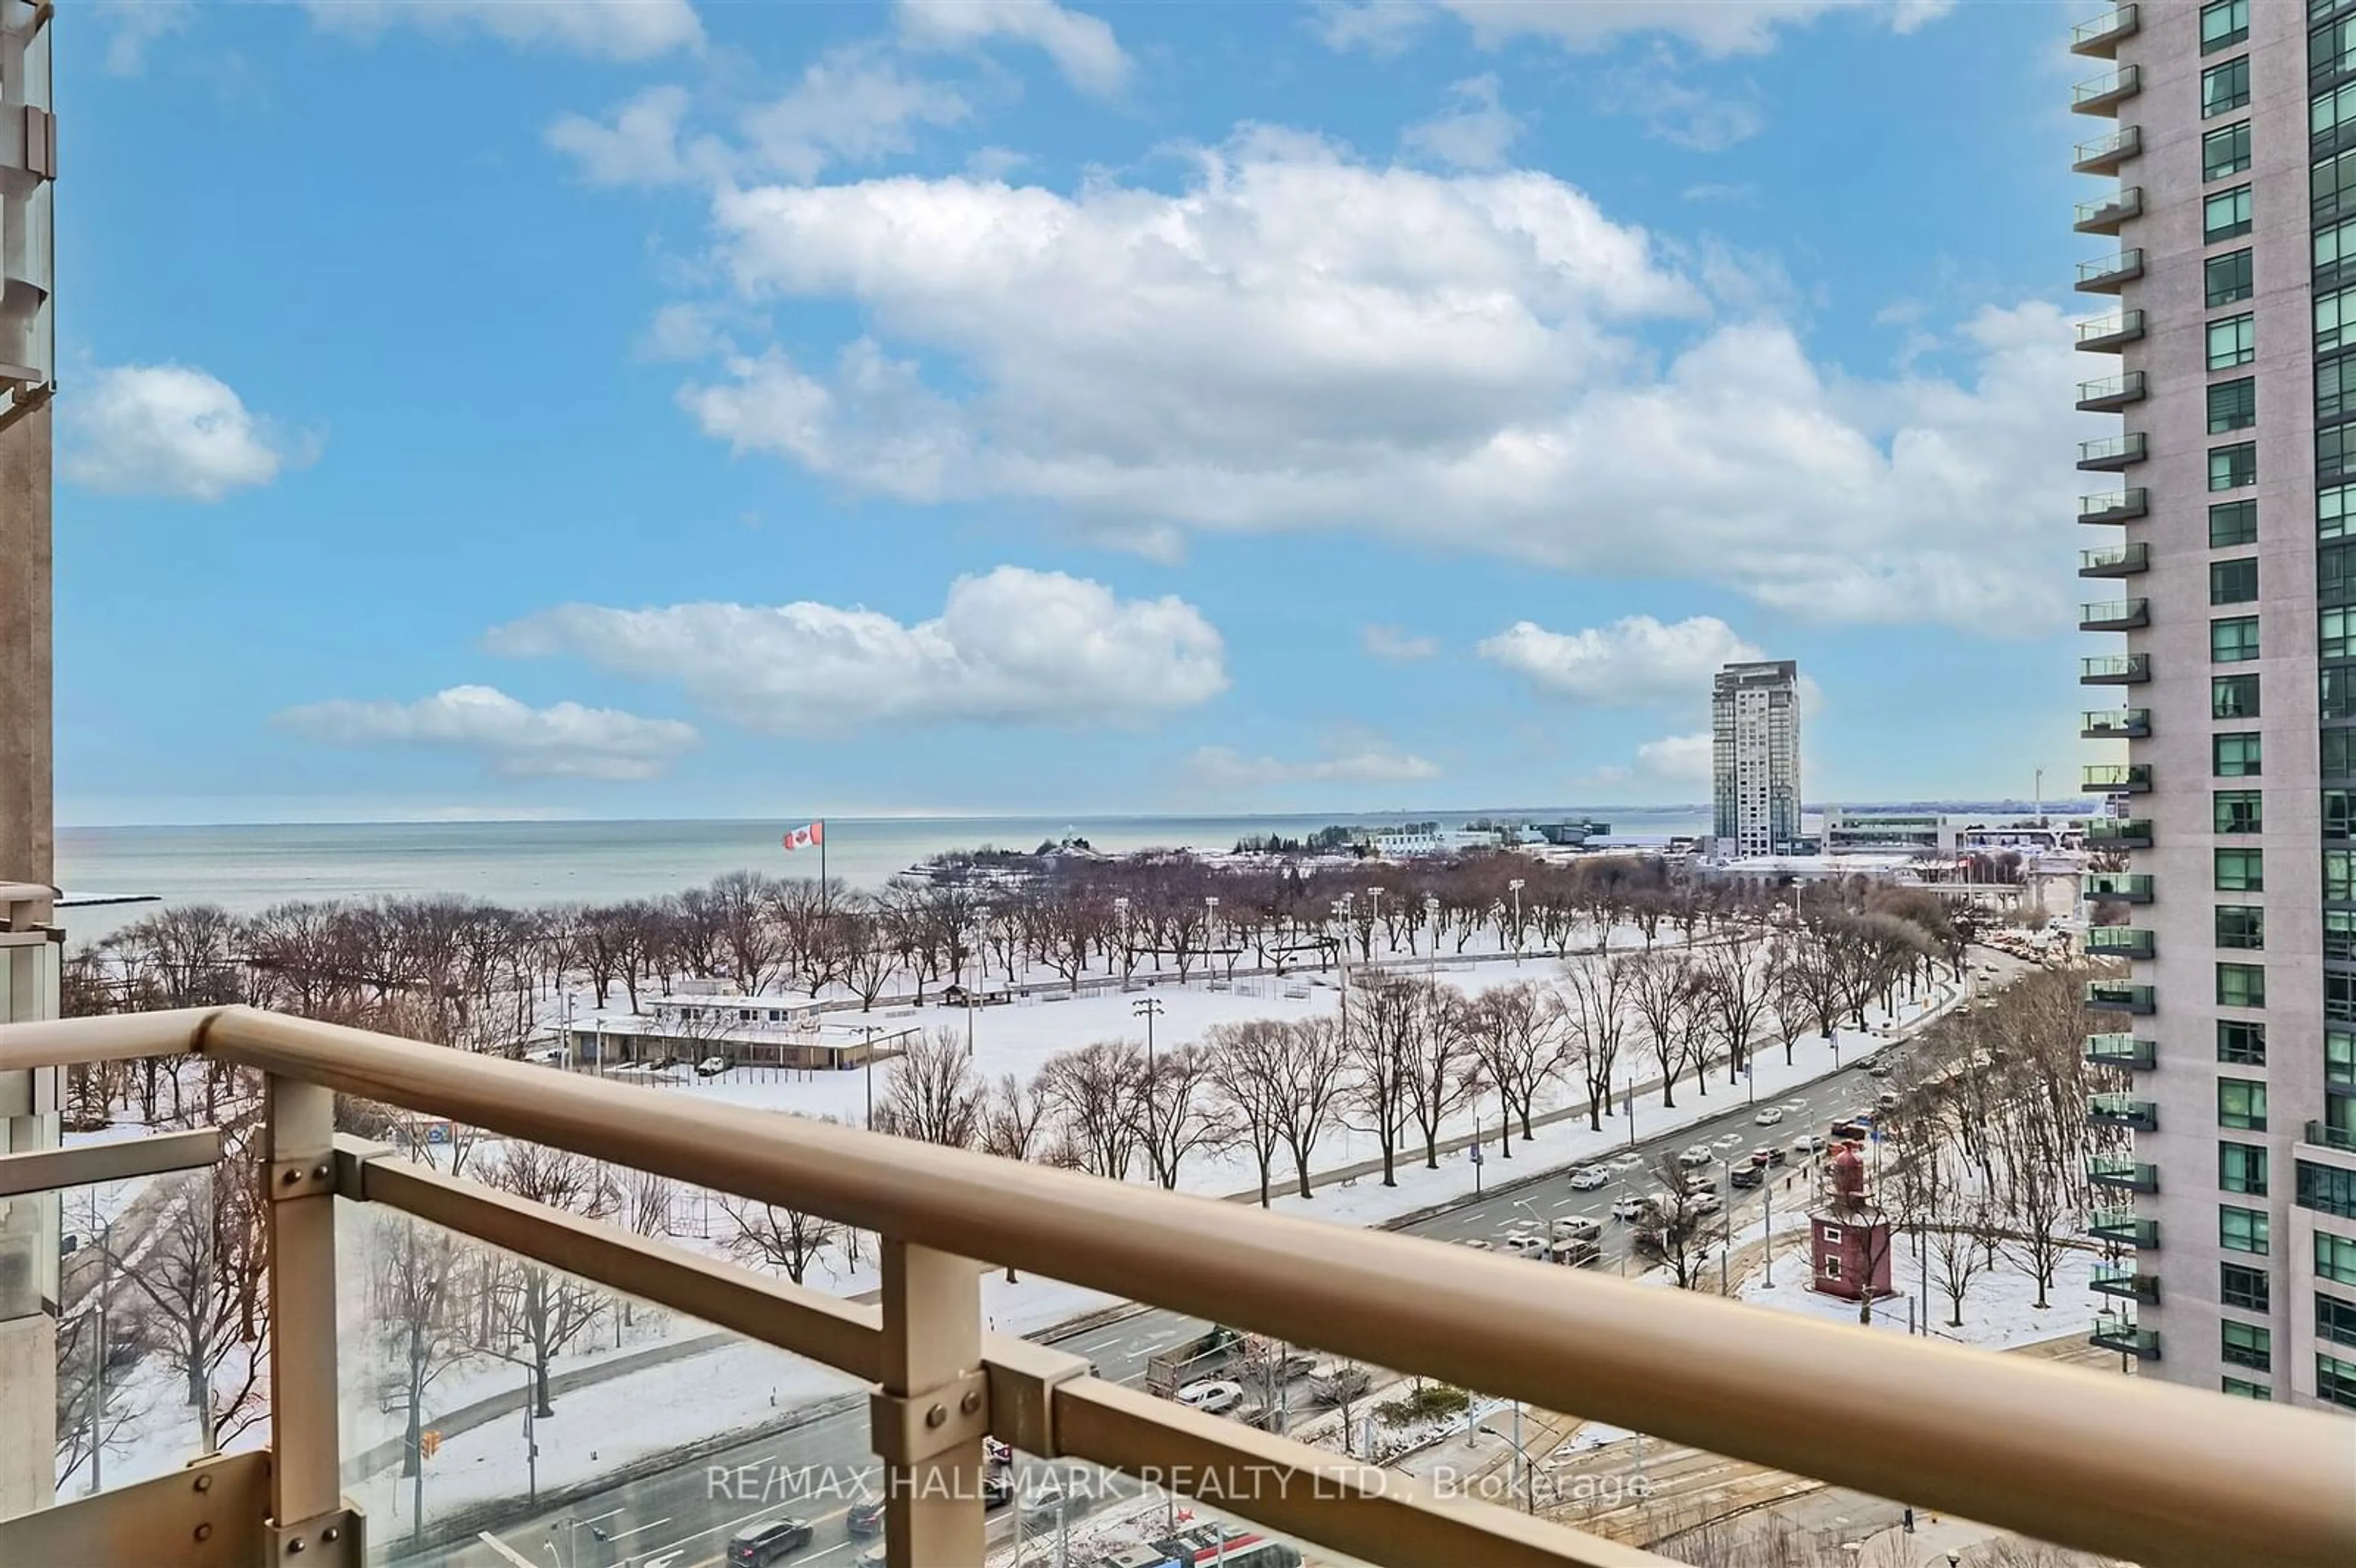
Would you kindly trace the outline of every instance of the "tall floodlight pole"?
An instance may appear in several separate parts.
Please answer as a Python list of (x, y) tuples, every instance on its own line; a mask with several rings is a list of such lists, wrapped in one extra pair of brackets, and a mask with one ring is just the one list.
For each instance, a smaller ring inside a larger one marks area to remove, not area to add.
[(1509, 879), (1508, 887), (1512, 895), (1514, 925), (1514, 955), (1516, 966), (1520, 965), (1523, 955), (1523, 944), (1521, 908), (1521, 891), (1525, 885), (1525, 879)]
[(1158, 1176), (1160, 1172), (1162, 1155), (1159, 1143), (1158, 1098), (1156, 1088), (1157, 1072), (1154, 1041), (1154, 1019), (1163, 1012), (1163, 1005), (1158, 997), (1148, 997), (1137, 999), (1132, 1006), (1133, 1014), (1145, 1020), (1148, 1058), (1148, 1075), (1145, 1086), (1147, 1118), (1150, 1134), (1150, 1150)]

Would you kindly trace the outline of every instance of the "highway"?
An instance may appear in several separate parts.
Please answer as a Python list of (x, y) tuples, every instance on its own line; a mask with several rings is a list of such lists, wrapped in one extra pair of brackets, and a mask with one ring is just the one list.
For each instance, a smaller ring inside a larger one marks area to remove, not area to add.
[[(851, 1568), (873, 1542), (849, 1537), (842, 1517), (860, 1498), (845, 1486), (832, 1491), (806, 1484), (825, 1474), (845, 1476), (873, 1467), (864, 1408), (837, 1410), (651, 1477), (623, 1482), (561, 1510), (496, 1527), (508, 1552), (556, 1568), (715, 1568), (733, 1532), (745, 1523), (789, 1512), (809, 1520), (818, 1529), (809, 1548), (777, 1562)], [(1739, 1164), (1761, 1144), (1785, 1145), (1872, 1104), (1880, 1084), (1860, 1068), (1845, 1068), (1756, 1105), (1721, 1082), (1711, 1084), (1712, 1118), (1621, 1152), (1620, 1161), (1637, 1160), (1603, 1189), (1582, 1192), (1569, 1188), (1565, 1166), (1540, 1143), (1522, 1146), (1513, 1163), (1494, 1159), (1484, 1168), (1494, 1180), (1484, 1192), (1392, 1229), (1443, 1242), (1501, 1241), (1509, 1232), (1530, 1232), (1536, 1219), (1593, 1218), (1604, 1226), (1602, 1272), (1626, 1270), (1627, 1228), (1607, 1218), (1610, 1206), (1623, 1191), (1642, 1193), (1659, 1185), (1650, 1169), (1660, 1155), (1706, 1142)], [(1143, 1308), (1048, 1341), (1093, 1360), (1103, 1377), (1141, 1386), (1150, 1357), (1205, 1330), (1207, 1324), (1162, 1308)], [(515, 1558), (474, 1539), (404, 1555), (399, 1541), (379, 1538), (370, 1555), (411, 1568), (512, 1568)], [(1770, 1103), (1784, 1111), (1780, 1124), (1761, 1127), (1754, 1118)], [(1677, 1086), (1680, 1105), (1697, 1104), (1689, 1080)], [(743, 1477), (768, 1477), (743, 1496)], [(1782, 1178), (1798, 1171), (1778, 1167), (1777, 1198), (1785, 1197)], [(1798, 1200), (1808, 1189), (1795, 1179), (1790, 1195)], [(1810, 1040), (1802, 1051), (1824, 1049)]]

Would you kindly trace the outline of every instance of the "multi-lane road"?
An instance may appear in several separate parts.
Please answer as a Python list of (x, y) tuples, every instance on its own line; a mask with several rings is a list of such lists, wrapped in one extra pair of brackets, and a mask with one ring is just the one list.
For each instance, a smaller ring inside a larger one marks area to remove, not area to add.
[[(779, 1563), (852, 1568), (871, 1543), (848, 1535), (844, 1517), (856, 1496), (818, 1484), (818, 1477), (848, 1476), (873, 1466), (863, 1407), (831, 1411), (653, 1476), (617, 1484), (558, 1512), (496, 1527), (500, 1548), (475, 1539), (405, 1555), (391, 1541), (383, 1551), (404, 1568), (511, 1568), (518, 1556), (558, 1568), (709, 1568), (723, 1562), (731, 1534), (745, 1523), (791, 1512), (817, 1526), (810, 1547)], [(1527, 1174), (1497, 1160), (1485, 1168), (1495, 1179), (1487, 1190), (1396, 1228), (1440, 1242), (1498, 1241), (1551, 1220), (1590, 1218), (1602, 1222), (1604, 1272), (1626, 1268), (1627, 1228), (1607, 1218), (1614, 1199), (1659, 1185), (1651, 1169), (1662, 1154), (1705, 1143), (1739, 1165), (1761, 1144), (1785, 1146), (1872, 1104), (1880, 1084), (1860, 1067), (1848, 1067), (1755, 1104), (1721, 1083), (1712, 1085), (1710, 1119), (1617, 1151), (1622, 1167), (1604, 1189), (1576, 1192), (1543, 1144), (1522, 1146)], [(1205, 1322), (1160, 1308), (1141, 1308), (1049, 1341), (1094, 1361), (1101, 1377), (1141, 1385), (1150, 1358), (1205, 1330)], [(1761, 1126), (1756, 1116), (1771, 1104), (1784, 1112), (1780, 1123)], [(744, 1477), (764, 1477), (747, 1496)], [(1800, 1049), (1822, 1051), (1812, 1040)]]

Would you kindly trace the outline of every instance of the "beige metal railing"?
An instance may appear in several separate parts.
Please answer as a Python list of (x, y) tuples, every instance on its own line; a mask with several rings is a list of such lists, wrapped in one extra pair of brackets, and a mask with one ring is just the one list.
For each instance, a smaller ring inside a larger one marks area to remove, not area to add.
[[(1439, 1564), (1656, 1564), (1644, 1553), (1095, 1380), (1081, 1359), (980, 1328), (981, 1266), (1012, 1266), (1465, 1387), (1653, 1433), (1702, 1448), (2144, 1563), (2334, 1565), (2356, 1562), (2356, 1422), (1831, 1325), (1377, 1232), (1326, 1224), (755, 1110), (659, 1095), (351, 1029), (235, 1008), (0, 1027), (0, 1069), (193, 1051), (267, 1074), (274, 1422), (268, 1523), (243, 1526), (273, 1563), (301, 1538), (306, 1564), (356, 1562), (360, 1522), (337, 1494), (333, 1199), (382, 1203), (873, 1381), (873, 1444), (891, 1477), (886, 1535), (893, 1564), (976, 1563), (984, 1552), (980, 1475), (985, 1430), (1033, 1455), (1215, 1477), (1254, 1520), (1375, 1562)], [(880, 1309), (804, 1290), (412, 1165), (327, 1132), (332, 1093), (358, 1095), (874, 1231), (885, 1239)], [(186, 1520), (189, 1488), (169, 1481), (131, 1489)], [(59, 1542), (101, 1499), (56, 1510), (39, 1528)], [(121, 1526), (90, 1514), (84, 1541), (113, 1539)]]

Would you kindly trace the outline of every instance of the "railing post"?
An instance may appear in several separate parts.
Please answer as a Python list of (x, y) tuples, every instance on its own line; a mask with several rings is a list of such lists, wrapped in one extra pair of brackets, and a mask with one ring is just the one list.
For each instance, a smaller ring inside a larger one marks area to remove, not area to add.
[(887, 1238), (883, 1244), (883, 1392), (873, 1398), (871, 1413), (874, 1451), (886, 1461), (885, 1528), (888, 1568), (955, 1568), (980, 1563), (984, 1556), (983, 1436), (989, 1425), (988, 1390), (981, 1366), (980, 1265), (973, 1261)]
[(359, 1568), (363, 1557), (359, 1513), (346, 1507), (340, 1493), (335, 1242), (336, 1164), (333, 1150), (333, 1093), (322, 1087), (272, 1074), (266, 1081), (264, 1170), (271, 1316), (271, 1400), (273, 1417), (270, 1531), (273, 1564), (300, 1564), (302, 1568)]

